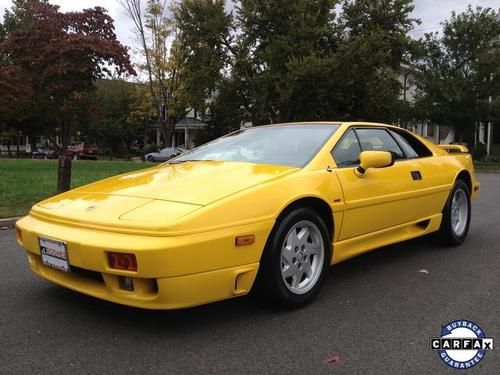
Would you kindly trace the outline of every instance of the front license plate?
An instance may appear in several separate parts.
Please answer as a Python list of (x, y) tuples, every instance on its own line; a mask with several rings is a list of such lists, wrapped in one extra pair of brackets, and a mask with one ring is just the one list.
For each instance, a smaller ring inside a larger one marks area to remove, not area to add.
[(45, 265), (62, 271), (69, 272), (70, 270), (66, 245), (66, 242), (50, 239), (40, 237), (39, 239), (41, 258), (42, 256), (42, 263)]

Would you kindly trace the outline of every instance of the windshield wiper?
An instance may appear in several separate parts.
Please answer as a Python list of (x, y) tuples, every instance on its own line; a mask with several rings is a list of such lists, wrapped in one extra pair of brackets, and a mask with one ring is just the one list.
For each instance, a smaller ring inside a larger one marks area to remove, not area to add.
[(168, 164), (178, 164), (188, 162), (206, 161), (212, 161), (214, 160), (196, 159), (187, 159), (183, 160), (179, 160), (167, 161)]

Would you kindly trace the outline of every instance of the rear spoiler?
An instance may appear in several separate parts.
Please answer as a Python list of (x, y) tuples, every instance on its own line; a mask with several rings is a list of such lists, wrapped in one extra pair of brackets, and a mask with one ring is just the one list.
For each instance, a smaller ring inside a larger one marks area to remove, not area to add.
[(447, 144), (439, 144), (441, 145), (436, 145), (449, 153), (469, 153), (469, 149), (465, 146), (456, 144), (451, 145)]

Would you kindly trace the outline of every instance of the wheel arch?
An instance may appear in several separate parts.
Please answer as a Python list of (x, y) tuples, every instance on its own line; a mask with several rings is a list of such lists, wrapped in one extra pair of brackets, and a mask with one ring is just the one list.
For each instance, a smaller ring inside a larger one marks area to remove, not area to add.
[(470, 174), (469, 171), (465, 170), (463, 170), (459, 172), (455, 179), (455, 181), (460, 180), (464, 181), (467, 185), (469, 189), (469, 194), (472, 194), (472, 179)]
[(332, 242), (334, 237), (334, 233), (335, 225), (333, 217), (333, 213), (332, 209), (328, 203), (322, 199), (317, 197), (310, 196), (308, 197), (302, 197), (290, 203), (282, 209), (275, 222), (277, 222), (283, 217), (291, 211), (297, 208), (301, 208), (303, 207), (310, 208), (317, 212), (323, 220), (327, 228), (328, 232), (330, 236), (330, 242)]

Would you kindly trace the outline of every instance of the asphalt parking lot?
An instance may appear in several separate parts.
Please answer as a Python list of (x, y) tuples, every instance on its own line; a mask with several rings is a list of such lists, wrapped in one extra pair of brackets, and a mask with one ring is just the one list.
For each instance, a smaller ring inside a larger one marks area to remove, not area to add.
[(111, 304), (75, 293), (47, 282), (30, 273), (24, 252), (16, 245), (13, 230), (0, 231), (0, 374), (51, 374), (60, 373), (83, 374), (230, 374), (451, 374), (460, 372), (447, 367), (429, 347), (429, 339), (440, 334), (441, 325), (456, 319), (467, 319), (477, 322), (489, 337), (496, 339), (495, 347), (479, 365), (466, 372), (473, 374), (499, 374), (500, 365), (500, 174), (480, 174), (481, 195), (473, 204), (473, 217), (469, 235), (465, 244), (458, 248), (443, 249), (424, 238), (384, 248), (333, 267), (321, 293), (315, 302), (299, 311), (280, 311), (259, 305), (251, 298), (241, 298), (186, 310), (161, 312), (140, 310)]

